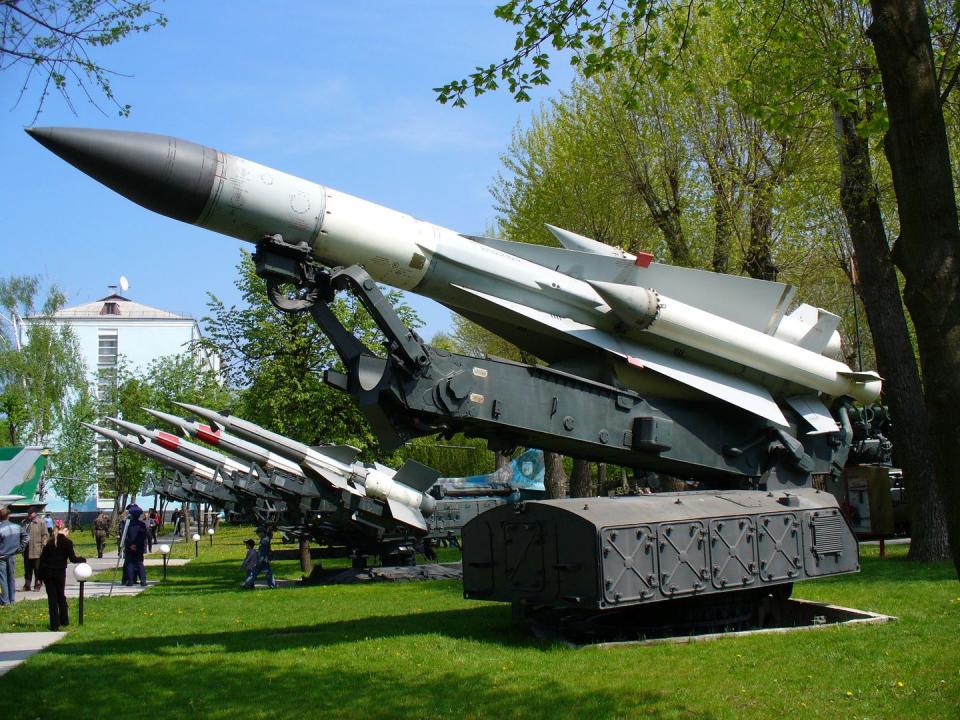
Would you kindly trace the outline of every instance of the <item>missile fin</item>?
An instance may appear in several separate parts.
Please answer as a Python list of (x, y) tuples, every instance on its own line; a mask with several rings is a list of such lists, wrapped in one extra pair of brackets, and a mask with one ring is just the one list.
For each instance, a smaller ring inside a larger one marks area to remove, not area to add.
[(313, 463), (307, 458), (303, 465), (304, 469), (314, 478), (318, 477), (332, 487), (360, 496), (365, 496), (366, 494), (362, 486), (352, 484), (344, 477), (326, 468), (321, 467)]
[(641, 345), (625, 338), (616, 337), (590, 326), (582, 324), (570, 319), (551, 315), (508, 301), (465, 288), (461, 288), (488, 302), (494, 302), (510, 312), (520, 314), (545, 326), (564, 332), (572, 338), (612, 353), (639, 367), (644, 367), (753, 413), (782, 426), (790, 425), (767, 389), (746, 379)]
[(785, 401), (810, 424), (814, 429), (806, 434), (820, 434), (840, 431), (839, 427), (829, 411), (816, 394), (788, 397)]
[(396, 473), (393, 477), (393, 480), (413, 488), (423, 493), (435, 484), (439, 476), (437, 471), (414, 460), (407, 460), (401, 468)]
[(621, 249), (552, 225), (546, 223), (546, 227), (562, 246), (566, 249), (592, 253), (597, 255), (634, 259), (630, 255)]
[(392, 516), (395, 520), (409, 526), (425, 531), (427, 530), (427, 526), (422, 514), (416, 509), (388, 497), (386, 501)]
[(361, 451), (357, 448), (349, 445), (332, 445), (322, 446), (312, 446), (313, 450), (321, 454), (348, 465), (353, 464)]
[(651, 262), (646, 268), (636, 265), (631, 256), (624, 258), (587, 252), (488, 238), (472, 238), (483, 244), (578, 279), (638, 286), (653, 289), (662, 294), (697, 308), (723, 317), (761, 332), (768, 333), (777, 327), (795, 293), (794, 287), (781, 283)]
[(841, 317), (807, 304), (802, 304), (789, 315), (811, 327), (800, 341), (796, 343), (799, 347), (818, 353), (822, 353), (829, 343), (840, 322)]
[(837, 374), (842, 377), (849, 379), (858, 384), (865, 384), (882, 380), (882, 378), (874, 371), (838, 371)]

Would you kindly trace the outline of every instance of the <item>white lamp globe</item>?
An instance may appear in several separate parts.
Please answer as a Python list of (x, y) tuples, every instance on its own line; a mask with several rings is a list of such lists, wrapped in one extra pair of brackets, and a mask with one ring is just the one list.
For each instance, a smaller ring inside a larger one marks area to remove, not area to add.
[(194, 533), (192, 536), (192, 540), (196, 542), (200, 540), (200, 536), (198, 533)]
[(89, 564), (84, 562), (75, 565), (73, 569), (74, 576), (77, 581), (82, 582), (87, 580), (93, 575), (93, 569)]
[(161, 554), (165, 555), (169, 554), (171, 549), (169, 545), (167, 544), (161, 544), (159, 547)]
[(208, 528), (207, 533), (209, 535), (214, 535), (215, 531), (213, 528)]

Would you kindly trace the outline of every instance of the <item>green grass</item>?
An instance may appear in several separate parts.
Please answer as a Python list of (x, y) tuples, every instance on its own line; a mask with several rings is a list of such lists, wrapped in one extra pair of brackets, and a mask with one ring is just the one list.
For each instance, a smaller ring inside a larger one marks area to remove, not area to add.
[[(905, 561), (905, 547), (893, 547), (881, 561), (875, 548), (865, 549), (862, 574), (800, 584), (796, 596), (895, 615), (901, 619), (892, 623), (676, 645), (575, 650), (538, 641), (511, 624), (509, 606), (463, 600), (458, 581), (241, 590), (239, 563), (248, 529), (224, 529), (211, 548), (202, 540), (199, 560), (169, 571), (169, 581), (137, 597), (88, 600), (85, 627), (73, 627), (66, 638), (0, 679), (3, 718), (90, 717), (116, 711), (163, 718), (402, 717), (631, 718), (853, 718), (960, 717), (960, 587), (948, 564), (918, 565)], [(45, 629), (45, 603), (33, 601), (0, 612), (0, 631)], [(279, 577), (299, 577), (297, 563), (275, 563)], [(174, 548), (180, 557), (194, 552), (190, 543)]]

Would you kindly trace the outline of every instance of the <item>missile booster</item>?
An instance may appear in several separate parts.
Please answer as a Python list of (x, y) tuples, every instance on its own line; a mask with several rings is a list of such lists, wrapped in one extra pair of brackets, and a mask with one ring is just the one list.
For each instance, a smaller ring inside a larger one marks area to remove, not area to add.
[(555, 366), (602, 380), (600, 367), (612, 367), (618, 383), (642, 393), (670, 382), (742, 408), (780, 427), (790, 427), (784, 403), (802, 416), (812, 432), (835, 432), (839, 429), (824, 402), (844, 396), (868, 403), (880, 393), (880, 378), (873, 372), (855, 372), (839, 360), (838, 316), (804, 304), (787, 314), (794, 290), (780, 283), (668, 266), (652, 262), (651, 256), (625, 253), (559, 228), (548, 227), (562, 247), (545, 247), (488, 238), (470, 237), (213, 148), (161, 135), (73, 128), (30, 128), (32, 137), (71, 164), (124, 196), (158, 213), (255, 244), (267, 236), (282, 236), (284, 243), (306, 247), (326, 267), (361, 265), (374, 280), (432, 298)]

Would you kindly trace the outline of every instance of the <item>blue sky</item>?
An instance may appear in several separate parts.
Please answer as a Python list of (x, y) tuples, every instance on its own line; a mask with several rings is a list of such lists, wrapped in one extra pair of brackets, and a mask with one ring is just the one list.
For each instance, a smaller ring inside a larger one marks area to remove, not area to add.
[[(169, 27), (131, 38), (97, 56), (103, 64), (131, 76), (114, 80), (116, 96), (134, 106), (130, 118), (120, 118), (105, 104), (105, 116), (75, 91), (76, 117), (57, 96), (50, 97), (36, 125), (114, 128), (167, 134), (206, 144), (469, 234), (482, 234), (495, 218), (489, 190), (515, 127), (525, 127), (541, 102), (568, 85), (571, 74), (566, 64), (554, 67), (554, 86), (535, 94), (532, 103), (518, 105), (504, 92), (477, 97), (462, 111), (437, 104), (432, 88), (506, 55), (513, 46), (513, 28), (492, 16), (495, 3), (470, 0), (362, 0), (355, 2), (276, 2), (207, 0), (161, 4), (169, 19)], [(34, 118), (35, 92), (14, 107), (21, 75), (0, 73), (0, 275), (37, 274), (65, 290), (72, 305), (102, 297), (122, 273), (130, 280), (130, 299), (201, 318), (210, 291), (231, 304), (239, 298), (234, 286), (241, 242), (147, 212), (89, 179), (32, 141), (22, 130)], [(449, 325), (449, 312), (429, 300), (410, 297), (426, 324), (426, 338)]]

